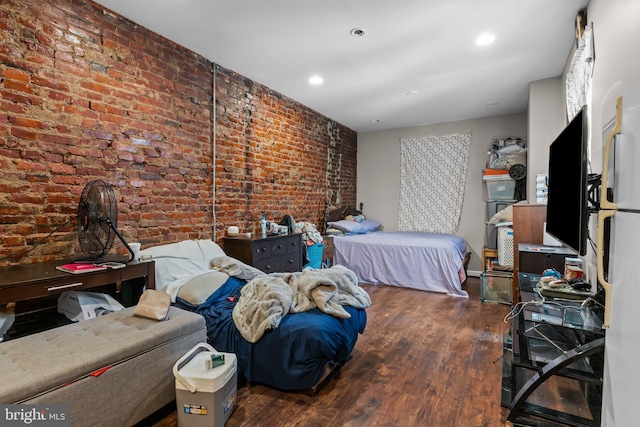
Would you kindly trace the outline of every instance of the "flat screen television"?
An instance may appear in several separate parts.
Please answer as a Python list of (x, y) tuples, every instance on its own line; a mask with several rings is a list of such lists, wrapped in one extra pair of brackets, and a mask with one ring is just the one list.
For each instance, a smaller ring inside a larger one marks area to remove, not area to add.
[(565, 245), (582, 255), (586, 254), (588, 242), (588, 222), (589, 218), (588, 203), (588, 126), (587, 108), (585, 105), (553, 142), (550, 146), (549, 159), (546, 231)]

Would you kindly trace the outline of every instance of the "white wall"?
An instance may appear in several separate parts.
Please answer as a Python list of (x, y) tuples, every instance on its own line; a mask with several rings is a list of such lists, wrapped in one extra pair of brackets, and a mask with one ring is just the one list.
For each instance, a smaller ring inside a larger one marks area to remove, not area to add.
[(484, 240), (485, 207), (486, 189), (482, 180), (482, 170), (486, 167), (487, 155), (493, 136), (515, 136), (527, 138), (527, 115), (519, 114), (429, 125), (358, 134), (358, 158), (357, 195), (359, 202), (363, 202), (365, 214), (382, 222), (386, 231), (397, 231), (398, 223), (398, 196), (400, 185), (400, 139), (450, 135), (471, 132), (472, 137), (463, 210), (458, 234), (466, 240), (472, 251), (469, 270), (478, 271), (482, 270), (480, 258)]
[(548, 173), (549, 146), (564, 128), (567, 124), (566, 120), (564, 96), (564, 80), (560, 77), (530, 82), (529, 93), (528, 116), (528, 150), (527, 194), (529, 203), (536, 203), (536, 174)]

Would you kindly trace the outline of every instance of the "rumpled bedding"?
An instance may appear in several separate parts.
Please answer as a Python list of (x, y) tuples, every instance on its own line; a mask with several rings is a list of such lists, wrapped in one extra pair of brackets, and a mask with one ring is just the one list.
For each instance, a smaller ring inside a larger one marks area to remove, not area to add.
[(251, 384), (263, 384), (276, 389), (287, 391), (305, 390), (316, 386), (325, 373), (327, 365), (333, 367), (345, 364), (354, 348), (359, 335), (365, 332), (367, 320), (366, 310), (348, 306), (344, 307), (351, 317), (347, 318), (340, 318), (323, 313), (317, 308), (304, 312), (284, 315), (276, 329), (267, 330), (262, 338), (257, 343), (250, 343), (240, 334), (231, 314), (247, 281), (230, 276), (226, 283), (215, 292), (202, 304), (192, 304), (178, 297), (176, 303), (178, 307), (201, 314), (206, 319), (208, 342), (219, 352), (236, 353), (238, 365), (238, 375), (243, 377)]
[(370, 307), (371, 301), (365, 290), (358, 286), (358, 280), (356, 274), (339, 264), (327, 269), (309, 269), (293, 273), (265, 273), (228, 256), (220, 256), (211, 260), (211, 267), (240, 279), (248, 280), (247, 284), (242, 288), (240, 297), (233, 310), (233, 320), (244, 339), (252, 343), (259, 341), (267, 330), (277, 328), (283, 317), (289, 313), (299, 313), (318, 308), (323, 312), (341, 318), (350, 318), (349, 314), (342, 305), (347, 305), (357, 308)]

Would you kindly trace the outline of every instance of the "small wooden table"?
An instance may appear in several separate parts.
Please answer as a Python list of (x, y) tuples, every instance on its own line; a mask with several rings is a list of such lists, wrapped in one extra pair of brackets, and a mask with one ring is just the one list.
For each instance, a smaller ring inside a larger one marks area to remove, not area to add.
[(485, 246), (482, 250), (482, 256), (483, 268), (486, 272), (486, 270), (491, 270), (491, 260), (498, 258), (498, 250), (496, 249), (492, 249)]
[(28, 264), (0, 268), (0, 304), (40, 298), (58, 294), (66, 291), (79, 290), (114, 284), (119, 293), (123, 281), (135, 279), (144, 278), (146, 289), (155, 289), (155, 261), (148, 261), (127, 263), (125, 267), (117, 269), (108, 268), (104, 270), (79, 274), (73, 274), (60, 271), (55, 267), (67, 263), (63, 261), (59, 261)]

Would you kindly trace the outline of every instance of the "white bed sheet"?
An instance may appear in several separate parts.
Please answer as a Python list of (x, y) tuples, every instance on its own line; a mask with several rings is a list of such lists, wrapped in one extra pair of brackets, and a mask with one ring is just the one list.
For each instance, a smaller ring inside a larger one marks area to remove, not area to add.
[(374, 232), (360, 235), (339, 235), (334, 237), (334, 263), (343, 265), (355, 272), (361, 282), (390, 285), (443, 293), (468, 298), (467, 292), (462, 289), (461, 283), (464, 279), (463, 260), (467, 252), (466, 242), (458, 236), (445, 234), (414, 232)]
[(156, 290), (164, 291), (169, 294), (174, 302), (181, 287), (189, 281), (200, 276), (212, 272), (210, 262), (213, 258), (226, 255), (221, 247), (211, 240), (187, 240), (175, 243), (156, 246), (145, 249), (140, 252), (140, 256), (151, 256), (155, 263), (155, 272), (156, 276), (155, 285)]

